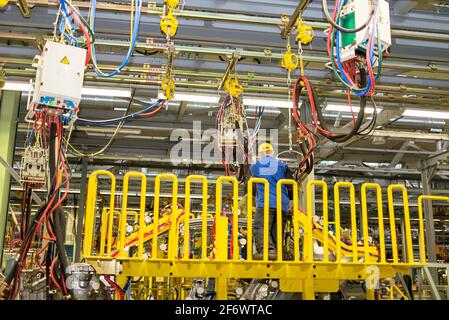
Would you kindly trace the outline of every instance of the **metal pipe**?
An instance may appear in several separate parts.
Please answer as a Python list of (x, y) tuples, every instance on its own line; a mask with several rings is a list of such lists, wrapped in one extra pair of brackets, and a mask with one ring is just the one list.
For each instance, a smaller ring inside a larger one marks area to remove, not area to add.
[(27, 0), (18, 0), (18, 5), (22, 15), (26, 18), (30, 18), (31, 16), (31, 14), (29, 6), (27, 2)]
[[(379, 102), (404, 102), (417, 104), (438, 105), (438, 106), (449, 105), (449, 101), (448, 97), (436, 99), (413, 97), (405, 97), (401, 95), (392, 96), (394, 95), (375, 95), (375, 100)], [(85, 75), (85, 80), (90, 81), (114, 83), (127, 84), (134, 84), (134, 88), (138, 88), (137, 84), (141, 84), (143, 89), (149, 89), (148, 85), (160, 86), (161, 80), (154, 80), (132, 77), (126, 77), (124, 76), (105, 79), (91, 74)], [(255, 93), (275, 93), (287, 95), (289, 90), (287, 87), (273, 86), (269, 87), (255, 86), (245, 86), (245, 91)], [(200, 89), (206, 89), (213, 90), (215, 94), (218, 83), (208, 82), (177, 81), (176, 83), (177, 87)], [(26, 70), (17, 70), (5, 69), (6, 76), (19, 76), (34, 77), (35, 72)], [(328, 98), (347, 99), (347, 94), (343, 92), (331, 92), (327, 91), (323, 92), (320, 91), (320, 98)], [(354, 99), (358, 98), (354, 94)]]
[[(449, 66), (437, 66), (421, 65), (402, 63), (398, 61), (387, 61), (383, 63), (383, 68), (397, 69), (410, 71), (449, 72)], [(176, 52), (186, 52), (202, 54), (208, 54), (232, 56), (235, 50), (231, 49), (193, 46), (189, 45), (182, 45), (178, 44), (174, 46)], [(277, 53), (261, 51), (262, 52), (251, 50), (240, 50), (239, 53), (241, 57), (251, 58), (268, 59), (282, 60), (285, 55), (281, 52)], [(165, 43), (152, 43), (136, 42), (136, 48), (138, 49), (154, 51), (153, 50), (165, 51), (169, 50), (169, 46)], [(21, 34), (0, 32), (0, 39), (28, 41), (36, 41), (36, 36), (25, 36)], [(102, 46), (122, 47), (127, 49), (128, 43), (124, 41), (108, 40), (103, 40), (97, 39), (95, 44)], [(303, 55), (303, 60), (306, 62), (320, 62), (324, 64), (328, 63), (330, 59), (326, 56), (308, 55)], [(48, 36), (43, 38), (46, 40), (51, 40), (52, 36)], [(82, 38), (78, 40), (82, 43)]]
[[(449, 96), (449, 90), (431, 88), (427, 88), (410, 87), (406, 85), (392, 86), (380, 84), (376, 86), (379, 91), (407, 93), (443, 95)], [(191, 71), (179, 69), (173, 69), (173, 76), (185, 76), (216, 79), (221, 77), (222, 73), (207, 71)], [(266, 76), (254, 74), (242, 74), (238, 76), (242, 80), (252, 82), (258, 82), (285, 83), (285, 78), (281, 77)], [(160, 75), (164, 73), (163, 68), (143, 68), (129, 65), (121, 71), (125, 73), (129, 72), (143, 74), (141, 73)], [(0, 61), (4, 64), (15, 64), (27, 66), (31, 65), (33, 59), (26, 59), (6, 57), (0, 57)], [(341, 88), (341, 83), (329, 80), (309, 80), (313, 85), (326, 87), (327, 90), (334, 88)], [(115, 70), (117, 67), (110, 65), (101, 65), (101, 68), (107, 70)], [(439, 68), (440, 72), (446, 70), (449, 72), (449, 67), (445, 68)], [(9, 69), (8, 72), (12, 73), (16, 72), (16, 69)], [(420, 70), (428, 67), (415, 66)], [(409, 65), (402, 64), (404, 68), (408, 68)]]
[[(393, 124), (388, 126), (403, 127), (408, 127), (424, 129), (424, 128), (429, 129), (443, 129), (446, 125), (446, 121), (437, 119), (431, 119), (430, 117), (426, 119), (422, 118), (417, 118), (405, 117), (393, 122)], [(340, 119), (344, 121), (352, 121), (352, 117), (350, 114), (346, 114), (338, 116), (338, 112), (324, 112), (323, 115), (325, 118), (331, 121), (335, 121), (336, 119)]]
[(225, 84), (235, 67), (240, 58), (240, 56), (237, 50), (233, 52), (229, 61), (226, 69), (221, 81), (220, 82), (218, 86), (218, 90), (224, 89), (223, 88)]
[(399, 153), (418, 155), (433, 155), (436, 153), (429, 151), (423, 151), (403, 150), (382, 149), (374, 148), (369, 148), (349, 147), (343, 147), (342, 150), (353, 151), (367, 152), (384, 153)]
[(282, 29), (281, 36), (284, 40), (285, 39), (289, 36), (290, 36), (291, 32), (295, 25), (298, 19), (302, 14), (311, 1), (312, 0), (301, 0), (299, 4), (297, 6), (293, 14), (289, 19), (287, 25)]
[[(220, 21), (234, 22), (277, 26), (281, 26), (281, 20), (275, 18), (260, 16), (254, 16), (242, 14), (226, 13), (218, 13), (183, 9), (185, 10), (174, 10), (173, 15), (186, 18), (193, 19), (211, 20)], [(392, 29), (392, 36), (406, 38), (421, 40), (445, 42), (449, 41), (449, 34), (398, 29)], [(116, 4), (110, 3), (103, 3), (99, 2), (97, 5), (97, 10), (125, 12), (130, 12), (131, 8), (129, 5)], [(27, 0), (30, 6), (57, 7), (59, 6), (59, 1), (53, 0)], [(304, 21), (309, 25), (317, 29), (324, 30), (329, 28), (331, 25), (325, 22), (313, 21)], [(148, 6), (146, 13), (161, 16), (163, 8), (155, 6)], [(86, 2), (73, 1), (73, 5), (81, 9), (89, 9), (90, 4)], [(18, 2), (21, 0), (13, 0), (11, 2)]]

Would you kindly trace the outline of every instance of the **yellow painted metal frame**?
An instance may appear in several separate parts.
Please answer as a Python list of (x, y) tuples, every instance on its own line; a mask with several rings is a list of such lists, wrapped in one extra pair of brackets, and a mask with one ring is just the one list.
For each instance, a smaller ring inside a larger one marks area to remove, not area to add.
[(259, 183), (264, 185), (264, 220), (263, 255), (263, 261), (265, 262), (269, 261), (268, 258), (268, 232), (269, 210), (269, 184), (266, 179), (258, 178), (251, 178), (248, 182), (248, 189), (247, 206), (248, 210), (247, 219), (248, 219), (247, 226), (247, 257), (248, 261), (252, 261), (253, 247), (253, 235), (252, 237), (253, 231), (253, 185)]
[(127, 206), (128, 200), (128, 196), (129, 178), (138, 178), (141, 180), (140, 203), (139, 224), (139, 230), (138, 232), (139, 240), (137, 256), (139, 258), (143, 257), (144, 250), (143, 245), (145, 221), (146, 197), (147, 181), (146, 177), (143, 173), (135, 172), (129, 172), (125, 174), (123, 182), (123, 189), (122, 210), (120, 218), (120, 229), (119, 256), (123, 258), (126, 254), (125, 249), (125, 244), (126, 228), (128, 213)]
[(115, 177), (111, 172), (103, 170), (93, 172), (89, 178), (86, 205), (85, 230), (83, 248), (84, 255), (87, 256), (91, 255), (92, 246), (93, 238), (93, 231), (95, 215), (98, 188), (98, 176), (105, 176), (109, 177), (111, 181), (110, 194), (110, 200), (109, 211), (113, 214), (109, 214), (109, 218), (107, 232), (107, 251), (106, 253), (110, 258), (112, 250), (112, 237), (113, 215), (114, 208), (115, 202), (115, 197), (116, 181)]
[(206, 177), (197, 175), (193, 175), (186, 178), (185, 185), (185, 217), (184, 246), (184, 250), (183, 259), (189, 259), (190, 219), (190, 205), (191, 207), (190, 199), (191, 185), (193, 181), (197, 181), (201, 182), (202, 186), (202, 212), (201, 216), (202, 222), (202, 235), (201, 239), (202, 243), (202, 248), (201, 259), (206, 261), (207, 255), (207, 210), (208, 186), (208, 182)]
[(371, 183), (364, 183), (361, 188), (361, 197), (362, 217), (362, 221), (363, 231), (362, 229), (364, 247), (365, 253), (365, 260), (369, 260), (369, 254), (368, 250), (369, 246), (368, 237), (369, 237), (368, 228), (367, 191), (369, 189), (375, 189), (378, 208), (378, 225), (379, 229), (380, 249), (380, 257), (381, 263), (386, 263), (385, 233), (384, 228), (383, 213), (382, 190), (379, 184)]
[[(264, 244), (263, 259), (255, 261), (252, 257), (253, 199), (254, 184), (263, 184), (265, 204), (264, 211), (264, 222), (268, 221), (269, 213), (269, 185), (266, 179), (250, 178), (248, 185), (247, 248), (247, 260), (240, 260), (238, 241), (238, 181), (232, 177), (221, 177), (216, 181), (215, 238), (213, 258), (207, 257), (207, 216), (208, 180), (202, 176), (190, 176), (186, 180), (184, 213), (178, 207), (178, 178), (173, 174), (164, 174), (156, 177), (154, 196), (153, 234), (149, 236), (152, 243), (152, 257), (143, 260), (143, 241), (138, 241), (137, 257), (126, 257), (126, 233), (127, 202), (129, 178), (141, 178), (141, 189), (138, 239), (144, 239), (144, 223), (146, 184), (144, 174), (130, 173), (125, 176), (123, 191), (123, 203), (120, 218), (118, 247), (113, 249), (118, 251), (117, 255), (112, 254), (112, 232), (114, 208), (115, 177), (108, 171), (96, 171), (89, 177), (83, 257), (101, 274), (118, 274), (120, 264), (121, 276), (192, 277), (217, 278), (217, 298), (227, 299), (227, 278), (265, 278), (280, 279), (284, 286), (303, 291), (305, 299), (314, 299), (314, 291), (334, 288), (336, 283), (327, 286), (321, 281), (361, 280), (369, 278), (373, 266), (377, 268), (382, 279), (392, 277), (398, 272), (408, 274), (410, 268), (425, 265), (424, 227), (422, 205), (424, 200), (438, 200), (449, 201), (449, 197), (431, 196), (421, 196), (418, 200), (419, 240), (420, 259), (415, 260), (413, 254), (407, 191), (403, 186), (393, 185), (388, 188), (388, 196), (390, 225), (394, 226), (394, 191), (401, 190), (404, 208), (405, 228), (408, 253), (407, 261), (399, 261), (397, 251), (396, 234), (392, 235), (394, 255), (392, 262), (386, 261), (382, 205), (382, 190), (378, 184), (369, 183), (362, 186), (361, 199), (363, 236), (365, 240), (361, 249), (357, 244), (355, 188), (351, 183), (341, 182), (334, 185), (335, 221), (329, 222), (328, 193), (327, 183), (320, 181), (310, 181), (307, 186), (307, 214), (302, 213), (298, 207), (298, 184), (292, 180), (280, 180), (276, 186), (279, 195), (284, 185), (292, 185), (294, 194), (293, 203), (294, 261), (284, 261), (282, 255), (282, 198), (277, 196), (278, 257), (275, 261), (268, 260), (268, 222), (264, 225)], [(192, 182), (200, 182), (202, 186), (202, 211), (201, 215), (202, 249), (200, 258), (190, 257), (189, 252), (191, 208), (191, 186)], [(172, 181), (172, 214), (163, 223), (170, 223), (168, 231), (168, 254), (165, 259), (156, 255), (159, 233), (160, 186), (162, 179)], [(111, 196), (108, 209), (103, 209), (100, 233), (101, 244), (97, 254), (92, 252), (93, 234), (95, 221), (98, 181), (98, 176), (108, 176), (111, 180)], [(366, 194), (368, 189), (375, 189), (377, 195), (380, 242), (380, 261), (373, 260), (373, 247), (369, 247), (367, 239), (368, 229)], [(343, 187), (349, 190), (351, 218), (352, 246), (345, 245), (345, 256), (352, 255), (350, 261), (343, 260), (342, 244), (340, 230), (340, 191)], [(222, 215), (222, 192), (224, 183), (230, 183), (232, 187), (232, 227), (233, 256), (229, 258), (228, 218)], [(317, 225), (313, 220), (314, 188), (321, 187), (323, 196), (323, 226)], [(322, 240), (324, 247), (323, 260), (315, 260), (312, 241), (317, 231), (322, 232)], [(177, 257), (179, 246), (178, 228), (180, 221), (184, 221), (184, 244), (182, 259)], [(300, 225), (304, 230), (303, 260), (300, 260), (299, 232)], [(330, 222), (335, 224), (335, 238), (329, 231)], [(330, 261), (329, 251), (335, 251), (335, 261)], [(287, 281), (301, 282), (293, 285)], [(364, 256), (364, 261), (357, 259)]]
[(425, 244), (425, 240), (423, 212), (423, 201), (433, 201), (431, 200), (440, 201), (444, 201), (449, 202), (449, 197), (443, 196), (422, 195), (418, 197), (418, 208), (419, 230), (419, 237), (420, 259), (420, 263), (425, 265), (426, 259)]

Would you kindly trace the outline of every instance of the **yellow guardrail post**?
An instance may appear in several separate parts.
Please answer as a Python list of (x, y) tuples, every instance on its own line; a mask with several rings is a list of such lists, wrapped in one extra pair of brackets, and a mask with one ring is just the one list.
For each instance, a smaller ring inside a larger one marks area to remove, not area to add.
[(233, 248), (233, 260), (237, 261), (239, 257), (238, 238), (238, 180), (234, 177), (223, 177), (218, 178), (216, 182), (216, 233), (215, 237), (216, 245), (216, 254), (217, 260), (228, 260), (228, 240), (227, 227), (228, 219), (222, 216), (222, 186), (223, 182), (231, 182), (233, 186), (233, 205), (232, 212), (233, 230), (232, 234)]
[(132, 178), (140, 178), (141, 182), (140, 199), (140, 212), (138, 216), (139, 220), (139, 230), (138, 235), (139, 239), (137, 256), (142, 259), (143, 255), (144, 248), (143, 246), (145, 222), (144, 220), (145, 216), (146, 198), (147, 180), (146, 176), (142, 173), (138, 172), (129, 172), (125, 174), (123, 183), (122, 206), (122, 210), (120, 220), (120, 231), (119, 229), (120, 238), (119, 257), (125, 257), (125, 244), (126, 228), (128, 213), (127, 207), (128, 203), (129, 179)]
[[(158, 246), (159, 224), (160, 192), (160, 188), (161, 180), (164, 179), (172, 180), (172, 205), (171, 214), (176, 215), (178, 211), (177, 208), (178, 184), (178, 179), (176, 175), (172, 174), (161, 174), (156, 177), (155, 181), (154, 202), (153, 227), (152, 252), (152, 259), (157, 259)], [(174, 226), (174, 232), (176, 232), (176, 223), (170, 225), (169, 237), (169, 256), (173, 255), (173, 249), (175, 253), (177, 251), (170, 247), (173, 247), (173, 244), (170, 246), (170, 240), (172, 232), (171, 232)], [(170, 221), (174, 221), (171, 218)]]
[(104, 256), (105, 253), (106, 241), (107, 228), (109, 219), (109, 214), (108, 208), (103, 208), (102, 210), (101, 219), (100, 238), (100, 245), (99, 252), (100, 256)]
[(201, 231), (202, 248), (201, 259), (206, 259), (207, 255), (207, 219), (208, 207), (207, 203), (208, 193), (208, 182), (206, 177), (198, 175), (191, 175), (186, 178), (185, 185), (185, 206), (184, 204), (186, 218), (184, 226), (185, 226), (184, 235), (184, 251), (183, 258), (188, 259), (190, 250), (189, 246), (190, 240), (190, 214), (191, 206), (190, 202), (191, 186), (192, 181), (198, 181), (202, 183), (202, 233)]
[(432, 200), (449, 202), (449, 197), (443, 196), (422, 195), (418, 197), (418, 208), (419, 230), (419, 243), (420, 259), (420, 263), (422, 264), (426, 264), (426, 257), (425, 242), (424, 229), (423, 208), (423, 201), (426, 200), (432, 201)]
[(341, 261), (341, 241), (340, 228), (341, 230), (340, 221), (340, 188), (345, 187), (349, 188), (350, 203), (351, 223), (351, 237), (353, 256), (353, 261), (355, 264), (358, 260), (358, 249), (357, 245), (358, 241), (357, 236), (357, 224), (356, 209), (355, 188), (353, 184), (348, 182), (339, 182), (334, 185), (334, 209), (335, 219), (337, 254), (336, 260), (339, 262)]
[(95, 221), (96, 203), (97, 199), (98, 185), (98, 176), (103, 175), (107, 176), (111, 179), (110, 196), (109, 213), (110, 211), (108, 230), (107, 255), (110, 256), (111, 254), (112, 242), (112, 227), (113, 219), (114, 203), (116, 180), (114, 176), (111, 172), (103, 170), (99, 170), (92, 173), (89, 178), (88, 187), (86, 206), (85, 232), (84, 241), (83, 252), (83, 256), (90, 256), (91, 254), (93, 236), (93, 232)]
[(379, 184), (373, 183), (366, 183), (362, 185), (361, 191), (362, 209), (363, 234), (364, 242), (365, 258), (365, 262), (368, 261), (369, 254), (368, 249), (369, 249), (368, 238), (368, 223), (367, 200), (367, 189), (375, 189), (378, 209), (378, 218), (379, 234), (381, 259), (381, 263), (386, 263), (385, 241), (385, 237), (383, 217), (382, 189)]
[(268, 224), (269, 208), (269, 184), (267, 180), (262, 178), (251, 178), (248, 182), (248, 189), (247, 206), (248, 210), (247, 217), (247, 260), (252, 262), (253, 244), (253, 185), (259, 183), (264, 185), (264, 222), (263, 253), (263, 260), (268, 260), (268, 225), (266, 229), (264, 226)]
[(395, 189), (402, 192), (404, 212), (405, 228), (406, 235), (405, 235), (408, 259), (408, 263), (413, 263), (414, 261), (412, 238), (410, 219), (409, 206), (407, 189), (402, 185), (390, 185), (387, 190), (388, 194), (388, 199), (390, 222), (391, 235), (393, 258), (393, 262), (398, 264), (398, 255), (397, 240), (395, 220), (394, 207), (394, 201), (393, 194)]
[(294, 242), (294, 260), (299, 262), (299, 230), (297, 214), (298, 216), (298, 185), (295, 180), (287, 179), (282, 179), (277, 182), (276, 190), (277, 212), (277, 227), (277, 261), (283, 261), (282, 250), (282, 190), (282, 186), (287, 185), (291, 185), (293, 188), (293, 208)]
[[(323, 261), (328, 263), (329, 259), (329, 240), (328, 233), (329, 235), (328, 210), (328, 189), (327, 184), (323, 181), (313, 180), (308, 182), (307, 186), (308, 198), (307, 206), (309, 225), (310, 223), (310, 234), (312, 234), (312, 229), (311, 225), (313, 217), (311, 217), (313, 209), (312, 208), (312, 196), (313, 194), (312, 187), (317, 186), (322, 186), (323, 200), (322, 199), (323, 212)], [(313, 242), (311, 241), (309, 235), (308, 245), (310, 245), (312, 249), (312, 259), (313, 257)], [(339, 238), (337, 236), (337, 249), (338, 247)]]

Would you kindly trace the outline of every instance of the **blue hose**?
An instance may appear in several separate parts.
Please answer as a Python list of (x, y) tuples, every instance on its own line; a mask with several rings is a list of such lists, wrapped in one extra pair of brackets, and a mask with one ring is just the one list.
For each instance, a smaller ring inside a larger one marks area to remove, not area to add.
[[(116, 75), (129, 63), (135, 49), (137, 39), (139, 31), (142, 5), (143, 0), (132, 0), (135, 1), (136, 10), (136, 13), (134, 19), (133, 34), (133, 38), (129, 41), (131, 41), (131, 46), (125, 58), (117, 69), (110, 73), (105, 75), (100, 72), (95, 65), (95, 73), (99, 76), (103, 78), (108, 78), (112, 77)], [(92, 0), (91, 6), (92, 8), (91, 18), (92, 20), (92, 32), (94, 32), (95, 19), (96, 11), (96, 0)], [(95, 45), (92, 45), (92, 56), (95, 62), (96, 60), (96, 54)]]

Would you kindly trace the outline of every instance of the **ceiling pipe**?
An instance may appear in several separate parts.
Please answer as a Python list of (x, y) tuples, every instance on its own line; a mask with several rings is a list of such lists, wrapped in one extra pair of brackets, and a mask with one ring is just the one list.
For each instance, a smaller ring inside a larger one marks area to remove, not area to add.
[[(149, 89), (149, 86), (153, 85), (158, 89), (161, 82), (160, 80), (152, 80), (141, 78), (123, 76), (105, 79), (88, 73), (85, 77), (85, 81), (101, 82), (131, 85), (134, 88)], [(449, 100), (447, 97), (443, 98), (441, 97), (437, 99), (404, 96), (404, 95), (391, 95), (376, 95), (374, 97), (377, 102), (401, 102), (417, 104), (434, 105), (440, 106), (449, 105)], [(282, 94), (287, 95), (289, 91), (287, 87), (275, 86), (266, 87), (264, 86), (245, 86), (245, 90), (247, 93), (262, 94)], [(177, 81), (176, 84), (178, 88), (207, 89), (216, 93), (217, 83), (207, 82)], [(35, 71), (5, 69), (6, 76), (25, 77), (27, 81), (34, 76)], [(332, 98), (347, 99), (347, 94), (344, 92), (334, 92), (318, 90), (320, 98)], [(358, 98), (354, 94), (354, 99)]]
[[(387, 69), (398, 69), (406, 71), (416, 71), (443, 72), (441, 73), (449, 72), (449, 66), (443, 65), (439, 65), (429, 66), (428, 64), (420, 65), (389, 60), (391, 61), (383, 61), (383, 67)], [(175, 52), (185, 52), (201, 54), (210, 54), (222, 56), (227, 56), (231, 57), (235, 50), (233, 49), (218, 48), (199, 46), (195, 46), (179, 44), (175, 44)], [(283, 59), (285, 53), (279, 52), (271, 52), (248, 50), (239, 50), (239, 55), (243, 58), (274, 59), (279, 61)], [(34, 42), (38, 39), (36, 36), (17, 33), (0, 32), (0, 39), (15, 40)], [(164, 43), (154, 43), (136, 42), (136, 49), (166, 52), (169, 47)], [(127, 48), (129, 44), (124, 41), (98, 39), (95, 43), (99, 46), (105, 46), (123, 48)], [(329, 62), (329, 58), (327, 56), (309, 55), (305, 54), (302, 59), (306, 62), (315, 62), (325, 64)], [(44, 36), (44, 40), (52, 40), (52, 36)], [(82, 43), (82, 39), (77, 40)]]
[[(282, 23), (280, 18), (275, 18), (259, 16), (253, 16), (244, 14), (226, 13), (220, 13), (182, 9), (182, 11), (174, 10), (174, 15), (176, 16), (195, 19), (221, 21), (268, 25), (281, 26)], [(392, 28), (392, 36), (394, 37), (432, 41), (438, 41), (445, 42), (449, 41), (449, 34), (430, 32), (426, 32), (398, 29)], [(129, 5), (116, 4), (112, 3), (105, 3), (99, 2), (97, 5), (97, 10), (124, 12), (130, 12), (131, 8)], [(51, 7), (59, 7), (59, 1), (53, 0), (27, 0), (30, 7), (36, 6)], [(324, 30), (329, 28), (330, 24), (324, 22), (310, 21), (303, 21), (306, 23), (317, 29)], [(162, 13), (163, 7), (149, 6), (146, 11), (147, 14), (158, 15), (159, 17)], [(89, 9), (90, 4), (87, 2), (73, 1), (73, 5), (81, 9)], [(21, 2), (18, 0), (11, 0), (12, 3)]]
[[(442, 120), (427, 118), (421, 118), (405, 117), (397, 120), (393, 122), (390, 126), (392, 125), (396, 127), (407, 127), (419, 129), (443, 129), (446, 125), (446, 121)], [(347, 122), (351, 122), (353, 119), (351, 115), (349, 114), (338, 115), (338, 112), (324, 112), (323, 115), (326, 119), (334, 121), (340, 119)]]
[[(406, 85), (392, 86), (380, 84), (376, 86), (379, 91), (390, 92), (399, 92), (405, 94), (425, 94), (449, 96), (449, 90), (430, 88), (411, 87)], [(222, 77), (222, 73), (205, 71), (196, 71), (173, 69), (173, 76), (180, 76), (217, 79)], [(247, 74), (239, 74), (239, 79), (250, 82), (277, 83), (285, 84), (285, 78), (281, 77), (263, 76), (255, 74), (251, 76)], [(144, 69), (140, 67), (134, 67), (129, 65), (123, 69), (123, 72), (160, 75), (164, 73), (163, 68), (156, 68)], [(311, 79), (310, 81), (313, 85), (321, 87), (326, 87), (326, 89), (338, 89), (342, 87), (340, 82), (328, 80), (319, 80)], [(7, 57), (0, 57), (0, 61), (4, 64), (8, 64), (30, 66), (32, 62), (32, 59), (27, 59)], [(117, 67), (110, 65), (101, 65), (100, 68), (107, 70), (113, 70)], [(7, 69), (9, 73), (13, 74), (16, 69)], [(427, 65), (423, 70), (430, 70)]]

